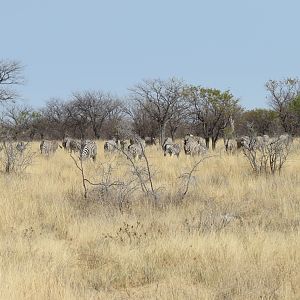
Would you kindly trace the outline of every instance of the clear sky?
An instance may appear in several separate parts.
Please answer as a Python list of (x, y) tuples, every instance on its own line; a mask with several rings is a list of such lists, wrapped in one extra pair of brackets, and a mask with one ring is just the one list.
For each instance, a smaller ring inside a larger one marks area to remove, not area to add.
[(163, 79), (173, 76), (179, 77), (190, 83), (222, 89), (230, 89), (246, 108), (266, 106), (266, 94), (263, 84), (269, 79), (279, 79), (289, 76), (299, 76), (300, 68), (300, 39), (299, 24), (300, 0), (283, 0), (184, 0), (84, 0), (0, 0), (1, 31), (0, 58), (20, 60), (25, 67), (26, 84), (20, 90), (27, 104), (40, 107), (49, 99), (53, 97), (68, 99), (73, 91), (79, 91), (88, 89), (110, 91), (121, 96), (126, 95), (128, 88), (143, 79), (159, 77)]

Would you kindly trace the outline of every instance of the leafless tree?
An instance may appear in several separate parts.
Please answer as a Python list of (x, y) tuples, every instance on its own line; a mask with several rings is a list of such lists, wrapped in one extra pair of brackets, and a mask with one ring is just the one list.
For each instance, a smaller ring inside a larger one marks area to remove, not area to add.
[[(130, 115), (132, 122), (132, 128), (133, 132), (134, 132), (141, 137), (145, 137), (148, 136), (154, 138), (156, 137), (159, 131), (158, 128), (157, 122), (150, 117), (148, 113), (144, 110), (142, 106), (136, 103), (130, 110)], [(127, 106), (127, 112), (126, 110), (127, 114), (129, 110)]]
[(13, 100), (17, 97), (17, 94), (14, 88), (15, 88), (16, 85), (19, 85), (24, 83), (24, 79), (22, 74), (23, 70), (23, 68), (20, 62), (16, 61), (0, 60), (0, 102), (5, 102)]
[(185, 127), (186, 117), (187, 110), (177, 110), (170, 119), (167, 128), (168, 126), (168, 130), (172, 139), (175, 140), (177, 134), (179, 129)]
[(81, 120), (85, 120), (85, 123), (90, 125), (96, 139), (99, 139), (104, 122), (110, 118), (112, 120), (115, 115), (116, 111), (120, 108), (121, 103), (114, 97), (108, 93), (105, 93), (101, 91), (93, 92), (87, 91), (82, 93), (78, 92), (73, 94), (73, 102), (72, 100), (73, 107), (77, 113), (77, 118)]
[(12, 104), (8, 104), (10, 105), (6, 105), (1, 118), (1, 123), (2, 131), (4, 131), (6, 136), (8, 135), (14, 140), (26, 138), (30, 135), (32, 128), (32, 124), (36, 116), (36, 113), (31, 107), (27, 106)]
[(64, 138), (70, 126), (69, 123), (67, 109), (67, 105), (64, 101), (54, 98), (49, 100), (46, 104), (45, 108), (43, 108), (41, 112), (42, 114), (43, 120), (40, 120), (40, 127), (43, 127), (44, 134), (42, 135), (48, 138)]
[(138, 106), (142, 108), (157, 125), (159, 130), (159, 136), (161, 145), (165, 138), (165, 133), (167, 124), (168, 124), (173, 116), (177, 113), (183, 112), (186, 108), (186, 104), (183, 95), (184, 85), (183, 81), (179, 80), (175, 78), (170, 79), (165, 81), (160, 79), (146, 80), (139, 84), (129, 90), (132, 98)]

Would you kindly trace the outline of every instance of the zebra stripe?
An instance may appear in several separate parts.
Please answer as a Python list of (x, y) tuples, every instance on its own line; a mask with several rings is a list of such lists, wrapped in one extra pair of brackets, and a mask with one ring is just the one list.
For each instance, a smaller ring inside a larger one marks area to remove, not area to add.
[(117, 150), (118, 146), (117, 142), (114, 140), (109, 140), (105, 142), (104, 145), (104, 151), (107, 152), (115, 152), (113, 151)]
[(97, 150), (97, 146), (95, 142), (96, 141), (86, 140), (88, 141), (83, 141), (81, 146), (80, 157), (81, 160), (85, 160), (89, 158), (92, 158), (94, 162), (96, 160)]
[(22, 140), (21, 142), (18, 142), (16, 146), (16, 148), (19, 152), (23, 153), (25, 150), (28, 143), (25, 144)]
[(73, 139), (68, 137), (63, 139), (62, 145), (65, 150), (71, 153), (74, 152), (80, 152), (81, 148), (81, 141), (79, 140)]
[(186, 155), (196, 155), (205, 154), (207, 150), (204, 139), (200, 137), (195, 137), (192, 135), (189, 134), (185, 136), (184, 141), (184, 151)]
[(137, 144), (135, 143), (128, 146), (128, 153), (132, 158), (133, 156), (133, 159), (139, 158), (140, 159), (142, 158), (144, 153), (144, 149), (142, 144)]
[(56, 141), (43, 140), (40, 144), (40, 148), (41, 154), (48, 155), (52, 154), (53, 152), (54, 154), (58, 147), (58, 142)]
[(168, 153), (171, 156), (176, 155), (178, 158), (181, 150), (181, 148), (179, 144), (165, 144), (164, 149), (164, 155), (165, 157)]

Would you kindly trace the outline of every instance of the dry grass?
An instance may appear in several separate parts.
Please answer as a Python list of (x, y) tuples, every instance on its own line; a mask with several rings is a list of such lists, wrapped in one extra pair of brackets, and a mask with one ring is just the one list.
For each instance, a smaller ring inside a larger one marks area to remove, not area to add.
[[(147, 150), (150, 163), (155, 170), (154, 185), (160, 187), (161, 203), (154, 205), (137, 190), (121, 211), (113, 199), (100, 199), (90, 192), (90, 200), (83, 199), (80, 174), (67, 154), (60, 150), (49, 159), (39, 156), (24, 176), (10, 175), (0, 175), (0, 239), (0, 299), (300, 299), (300, 154), (297, 148), (290, 157), (280, 177), (254, 177), (243, 156), (228, 156), (224, 154), (206, 161), (200, 166), (189, 193), (181, 204), (173, 201), (180, 184), (179, 176), (185, 170), (189, 170), (196, 160), (182, 155), (179, 159), (166, 157), (154, 147)], [(101, 144), (97, 164), (86, 163), (85, 168), (90, 179), (98, 180), (102, 171), (101, 163), (110, 161), (114, 169), (112, 173), (115, 179), (126, 179), (130, 177), (126, 159), (118, 157), (104, 157)]]

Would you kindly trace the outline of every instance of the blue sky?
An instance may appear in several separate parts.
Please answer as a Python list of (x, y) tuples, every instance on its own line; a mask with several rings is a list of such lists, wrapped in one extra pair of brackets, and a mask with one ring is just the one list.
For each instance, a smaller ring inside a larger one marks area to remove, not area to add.
[(1, 2), (1, 37), (0, 58), (20, 60), (25, 67), (26, 84), (20, 90), (25, 102), (34, 106), (41, 106), (52, 97), (66, 99), (75, 91), (92, 89), (110, 91), (121, 96), (126, 95), (127, 89), (142, 79), (159, 77), (163, 79), (173, 76), (181, 78), (189, 83), (222, 89), (230, 89), (236, 97), (240, 98), (243, 106), (249, 108), (266, 106), (266, 94), (263, 84), (269, 79), (279, 79), (289, 76), (299, 76), (300, 68), (300, 52), (299, 21), (300, 1), (252, 0), (212, 0), (208, 1), (194, 0), (177, 1), (165, 0), (108, 0), (80, 0), (10, 0)]

